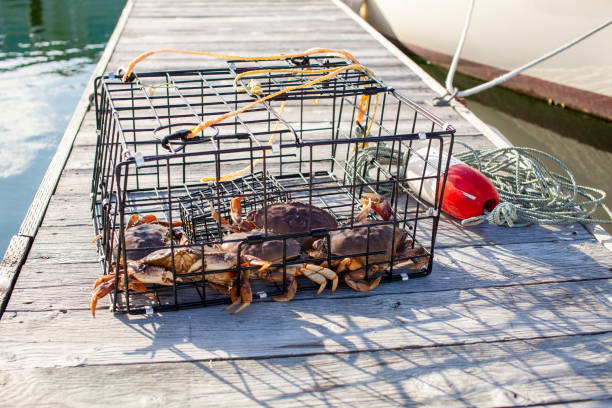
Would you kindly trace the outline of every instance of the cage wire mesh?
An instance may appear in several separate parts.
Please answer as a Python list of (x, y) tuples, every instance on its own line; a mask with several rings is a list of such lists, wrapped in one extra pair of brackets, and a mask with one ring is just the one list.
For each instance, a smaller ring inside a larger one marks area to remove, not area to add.
[[(112, 75), (97, 78), (95, 85), (97, 140), (92, 186), (92, 210), (96, 232), (102, 235), (97, 244), (105, 276), (119, 271), (123, 283), (134, 281), (138, 284), (116, 284), (111, 294), (113, 311), (138, 313), (148, 310), (162, 310), (202, 306), (229, 302), (228, 292), (243, 274), (250, 274), (254, 298), (270, 297), (287, 291), (294, 268), (307, 264), (333, 266), (345, 258), (358, 260), (366, 271), (375, 270), (386, 281), (424, 276), (431, 272), (440, 206), (439, 192), (445, 181), (449, 162), (441, 160), (441, 154), (451, 155), (455, 129), (371, 75), (351, 69), (315, 85), (286, 92), (208, 128), (188, 140), (185, 136), (189, 129), (210, 118), (236, 110), (279, 90), (304, 84), (325, 74), (319, 70), (347, 66), (347, 61), (331, 55), (274, 61), (228, 61), (226, 68), (139, 73), (127, 84)], [(187, 274), (172, 261), (160, 279), (147, 280), (136, 273), (131, 262), (162, 249), (174, 256), (185, 247), (200, 254), (233, 241), (238, 243), (235, 266), (214, 270), (205, 262)], [(280, 272), (281, 280), (256, 279), (257, 266), (244, 265), (244, 248), (271, 242), (280, 243), (270, 268)], [(214, 210), (227, 220), (232, 220), (230, 200), (242, 197), (242, 217), (256, 230), (240, 235), (227, 230), (238, 228), (235, 220), (226, 227), (211, 215)], [(384, 197), (392, 212), (381, 215), (372, 210), (364, 221), (357, 220), (368, 193)], [(152, 223), (155, 233), (135, 238), (129, 217), (154, 214), (162, 223)], [(319, 287), (302, 276), (297, 281), (300, 290)], [(424, 198), (425, 183), (436, 186), (430, 204)], [(271, 209), (285, 208), (281, 221), (272, 218)], [(399, 245), (417, 250), (402, 259)], [(314, 240), (327, 250), (313, 255)], [(295, 239), (301, 244), (298, 255), (291, 247)], [(342, 236), (349, 245), (333, 245)], [(240, 92), (233, 87), (236, 82), (248, 92)], [(226, 279), (220, 290), (217, 277)]]

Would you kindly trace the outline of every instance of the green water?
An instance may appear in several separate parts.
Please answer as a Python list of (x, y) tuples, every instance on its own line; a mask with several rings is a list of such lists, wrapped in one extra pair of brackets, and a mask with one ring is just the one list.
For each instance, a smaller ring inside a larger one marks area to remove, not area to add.
[(0, 255), (4, 253), (12, 235), (16, 234), (90, 76), (123, 8), (125, 0), (44, 0), (0, 0)]

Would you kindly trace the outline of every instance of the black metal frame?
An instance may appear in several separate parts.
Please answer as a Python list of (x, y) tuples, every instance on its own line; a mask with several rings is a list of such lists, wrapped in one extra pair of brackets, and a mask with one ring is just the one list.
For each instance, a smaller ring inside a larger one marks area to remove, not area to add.
[[(305, 83), (324, 74), (268, 72), (246, 76), (238, 82), (244, 87), (252, 77), (259, 81), (263, 93), (254, 95), (235, 91), (232, 84), (237, 74), (262, 68), (334, 68), (348, 64), (334, 55), (275, 61), (228, 61), (228, 68), (137, 73), (133, 82), (125, 83), (111, 75), (96, 78), (95, 86), (96, 123), (98, 137), (92, 183), (92, 211), (96, 232), (103, 235), (98, 244), (104, 274), (120, 269), (127, 281), (126, 263), (120, 268), (121, 259), (127, 259), (124, 235), (127, 220), (131, 215), (152, 213), (170, 222), (181, 220), (192, 247), (223, 243), (224, 235), (221, 225), (210, 217), (209, 201), (223, 217), (229, 218), (229, 200), (237, 196), (245, 196), (243, 204), (245, 212), (276, 202), (296, 200), (326, 209), (338, 218), (341, 228), (357, 228), (353, 218), (359, 211), (359, 197), (365, 192), (390, 191), (387, 198), (393, 209), (394, 221), (371, 216), (372, 222), (363, 228), (369, 245), (370, 228), (380, 224), (390, 224), (409, 233), (414, 245), (421, 244), (430, 255), (428, 266), (418, 271), (398, 271), (392, 265), (385, 274), (387, 280), (424, 276), (431, 272), (442, 196), (437, 193), (444, 186), (449, 163), (430, 155), (431, 147), (451, 157), (455, 129), (365, 72), (350, 70), (312, 87), (298, 89), (272, 99), (206, 130), (192, 139), (186, 139), (187, 130), (203, 121), (236, 109), (281, 89)], [(206, 286), (207, 271), (202, 270), (177, 282), (173, 267), (173, 286), (149, 285), (146, 292), (114, 290), (112, 311), (139, 313), (148, 309), (162, 310), (227, 303), (227, 297), (213, 294)], [(240, 246), (269, 240), (284, 240), (309, 234), (329, 241), (331, 230), (310, 228), (309, 232), (282, 235), (272, 234), (265, 224), (262, 232), (243, 241)], [(362, 151), (363, 143), (375, 148), (368, 158), (369, 174), (358, 174), (356, 151)], [(385, 164), (378, 152), (383, 146), (405, 161), (405, 166)], [(201, 176), (220, 177), (250, 165), (245, 173), (232, 180), (217, 182), (201, 182)], [(436, 203), (428, 204), (422, 199), (422, 183), (436, 182)], [(258, 281), (253, 287), (270, 295), (286, 288), (286, 279), (281, 286)], [(407, 177), (406, 168), (414, 160), (424, 161), (423, 173), (416, 179)], [(361, 95), (371, 96), (361, 123), (356, 125)], [(284, 269), (305, 259), (288, 260), (285, 249), (282, 261), (274, 266)], [(271, 105), (284, 101), (285, 109), (282, 115)], [(421, 188), (408, 189), (408, 181), (420, 183)], [(370, 252), (350, 256), (365, 256), (368, 268)], [(416, 151), (423, 147), (427, 148), (425, 158)], [(173, 252), (179, 243), (170, 240), (170, 247)], [(314, 286), (300, 281), (300, 289)], [(307, 259), (306, 262), (320, 262), (324, 259)], [(337, 258), (329, 254), (327, 262)], [(376, 94), (379, 102), (374, 112)], [(273, 134), (277, 140), (268, 143)]]

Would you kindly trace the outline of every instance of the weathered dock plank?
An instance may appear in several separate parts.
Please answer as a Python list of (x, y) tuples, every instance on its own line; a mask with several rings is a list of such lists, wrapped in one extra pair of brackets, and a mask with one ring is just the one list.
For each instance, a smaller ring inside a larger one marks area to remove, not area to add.
[[(134, 405), (157, 406), (181, 405), (214, 407), (235, 406), (295, 407), (312, 406), (361, 406), (365, 404), (400, 406), (419, 404), (431, 406), (473, 406), (486, 407), (543, 404), (557, 404), (561, 401), (573, 401), (572, 406), (586, 398), (598, 400), (595, 404), (604, 404), (609, 397), (611, 336), (607, 334), (476, 344), (362, 353), (229, 361), (195, 361), (177, 364), (167, 363), (59, 368), (41, 368), (14, 370), (0, 374), (7, 391), (3, 396), (4, 406), (37, 405), (61, 405), (68, 401), (75, 406), (107, 405), (132, 401)], [(93, 380), (99, 385), (90, 387)]]
[(6, 251), (0, 264), (0, 317), (4, 312), (7, 306), (19, 272), (25, 260), (33, 239), (27, 236), (21, 236), (17, 235), (12, 237)]
[(101, 314), (94, 320), (88, 310), (55, 310), (44, 312), (6, 312), (0, 324), (0, 369), (83, 365), (89, 364), (159, 362), (284, 356), (320, 353), (352, 352), (428, 346), (478, 343), (514, 339), (522, 339), (608, 332), (612, 330), (612, 305), (605, 298), (612, 285), (609, 278), (560, 283), (454, 290), (414, 294), (375, 294), (365, 297), (335, 297), (304, 301), (295, 300), (286, 304), (275, 302), (253, 306), (236, 316), (229, 316), (215, 307), (164, 313), (149, 316)]

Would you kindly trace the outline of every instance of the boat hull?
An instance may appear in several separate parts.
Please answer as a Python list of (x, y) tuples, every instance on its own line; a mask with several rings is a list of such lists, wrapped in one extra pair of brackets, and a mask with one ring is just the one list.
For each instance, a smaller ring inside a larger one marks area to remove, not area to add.
[[(596, 0), (581, 4), (577, 1), (563, 0), (555, 2), (534, 2), (527, 0), (517, 0), (513, 2), (498, 1), (476, 2), (468, 34), (457, 71), (485, 80), (491, 79), (533, 60), (587, 32), (612, 17), (612, 1)], [(612, 25), (604, 29), (568, 50), (528, 70), (503, 85), (510, 88), (612, 120), (612, 53), (608, 52), (612, 35)], [(395, 38), (411, 51), (436, 64), (449, 65), (460, 37), (469, 1), (439, 0), (422, 1), (414, 0), (368, 0), (362, 12), (366, 19), (385, 35)]]

